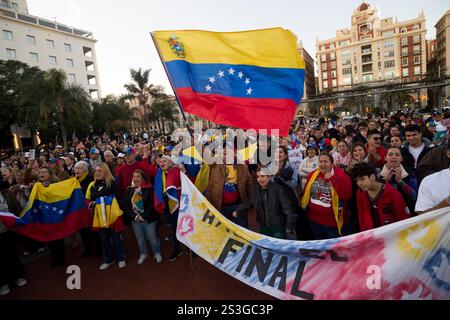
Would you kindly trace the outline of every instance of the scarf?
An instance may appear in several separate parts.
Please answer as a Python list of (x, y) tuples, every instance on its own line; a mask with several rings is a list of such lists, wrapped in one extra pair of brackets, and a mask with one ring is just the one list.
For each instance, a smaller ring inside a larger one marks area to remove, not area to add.
[[(343, 217), (342, 206), (339, 200), (337, 193), (331, 184), (332, 192), (332, 205), (333, 211), (338, 229), (339, 234), (341, 237), (341, 231), (343, 224)], [(304, 194), (301, 202), (301, 206), (304, 210), (308, 206), (311, 196), (311, 189), (312, 185), (315, 181), (320, 173), (320, 169), (315, 170), (306, 186)]]

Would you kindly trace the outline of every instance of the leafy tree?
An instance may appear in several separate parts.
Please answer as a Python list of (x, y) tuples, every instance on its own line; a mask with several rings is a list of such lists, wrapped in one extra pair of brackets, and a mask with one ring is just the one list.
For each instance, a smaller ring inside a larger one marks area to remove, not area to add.
[(132, 112), (128, 107), (123, 101), (123, 99), (117, 98), (111, 95), (109, 95), (99, 101), (92, 104), (93, 107), (92, 112), (92, 124), (94, 132), (99, 133), (105, 132), (110, 136), (111, 131), (115, 131), (126, 130), (128, 126), (128, 122), (131, 118)]

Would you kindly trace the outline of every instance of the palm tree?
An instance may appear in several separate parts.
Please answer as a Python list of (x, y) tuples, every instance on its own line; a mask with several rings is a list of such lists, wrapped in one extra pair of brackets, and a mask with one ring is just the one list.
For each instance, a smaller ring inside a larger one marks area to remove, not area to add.
[[(20, 86), (17, 102), (19, 109), (19, 119), (23, 123), (29, 124), (31, 129), (37, 128), (36, 123), (42, 123), (43, 127), (45, 128), (51, 115), (55, 115), (57, 124), (59, 128), (61, 136), (63, 140), (64, 148), (68, 149), (66, 123), (75, 112), (80, 112), (85, 115), (90, 102), (89, 98), (87, 94), (80, 85), (69, 85), (66, 81), (67, 77), (63, 70), (51, 69), (45, 72), (38, 73), (33, 77), (31, 77)], [(77, 111), (74, 110), (81, 109)]]
[(139, 70), (130, 69), (130, 73), (133, 83), (125, 84), (124, 86), (128, 92), (124, 97), (127, 99), (136, 99), (140, 108), (144, 113), (143, 119), (147, 128), (148, 126), (148, 122), (147, 109), (149, 106), (149, 98), (153, 98), (157, 97), (160, 92), (160, 88), (149, 83), (149, 77), (151, 69), (142, 70), (142, 68), (137, 69)]
[(362, 103), (362, 98), (360, 97), (346, 97), (343, 102), (343, 105), (346, 111), (348, 111), (354, 114), (358, 112), (360, 107)]
[(95, 131), (99, 133), (105, 131), (109, 136), (112, 129), (113, 130), (126, 129), (128, 121), (130, 120), (132, 115), (132, 111), (124, 104), (122, 99), (119, 99), (111, 95), (109, 95), (99, 101), (92, 104), (93, 108), (93, 119), (92, 124)]
[[(410, 91), (408, 90), (405, 90), (401, 91), (397, 91), (383, 92), (380, 97), (381, 100), (383, 104), (387, 104), (388, 105), (388, 109), (392, 110), (396, 107), (403, 107), (406, 103), (411, 103), (413, 99), (410, 95)], [(388, 89), (391, 90), (395, 89), (395, 86), (390, 86), (392, 87)]]

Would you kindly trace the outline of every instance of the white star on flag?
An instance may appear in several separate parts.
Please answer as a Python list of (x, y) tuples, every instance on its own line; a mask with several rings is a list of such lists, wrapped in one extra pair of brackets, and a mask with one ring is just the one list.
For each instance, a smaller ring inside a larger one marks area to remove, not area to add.
[(247, 95), (251, 95), (252, 91), (253, 91), (252, 88), (248, 88), (250, 89), (247, 89)]
[(224, 77), (224, 71), (220, 70), (219, 69), (218, 75), (220, 78)]
[(45, 209), (49, 209), (49, 206), (47, 205), (45, 205)]
[(229, 74), (234, 75), (235, 70), (232, 68), (231, 68), (228, 70)]
[(250, 79), (248, 78), (246, 78), (244, 82), (246, 83), (246, 85), (250, 84)]
[(54, 206), (52, 210), (54, 211), (57, 211), (57, 208), (55, 207)]
[(211, 88), (213, 88), (209, 85), (208, 85), (205, 87), (206, 91), (211, 91)]
[(59, 214), (63, 214), (63, 212), (65, 211), (61, 210), (60, 209)]
[(216, 81), (215, 78), (216, 77), (210, 77), (209, 80), (209, 82), (214, 83)]
[(244, 72), (239, 72), (238, 75), (239, 78), (242, 78), (244, 74), (242, 73)]

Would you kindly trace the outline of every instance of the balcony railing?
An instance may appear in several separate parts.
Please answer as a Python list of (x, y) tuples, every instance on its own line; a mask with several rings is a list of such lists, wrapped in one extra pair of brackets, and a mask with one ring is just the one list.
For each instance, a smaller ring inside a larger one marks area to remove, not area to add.
[[(72, 28), (68, 26), (52, 21), (44, 19), (34, 16), (21, 13), (17, 13), (13, 11), (6, 5), (0, 2), (0, 15), (29, 23), (57, 30), (63, 32), (68, 33), (73, 35), (90, 39), (94, 39), (92, 32), (87, 31), (79, 29)], [(3, 8), (8, 9), (3, 11)]]

